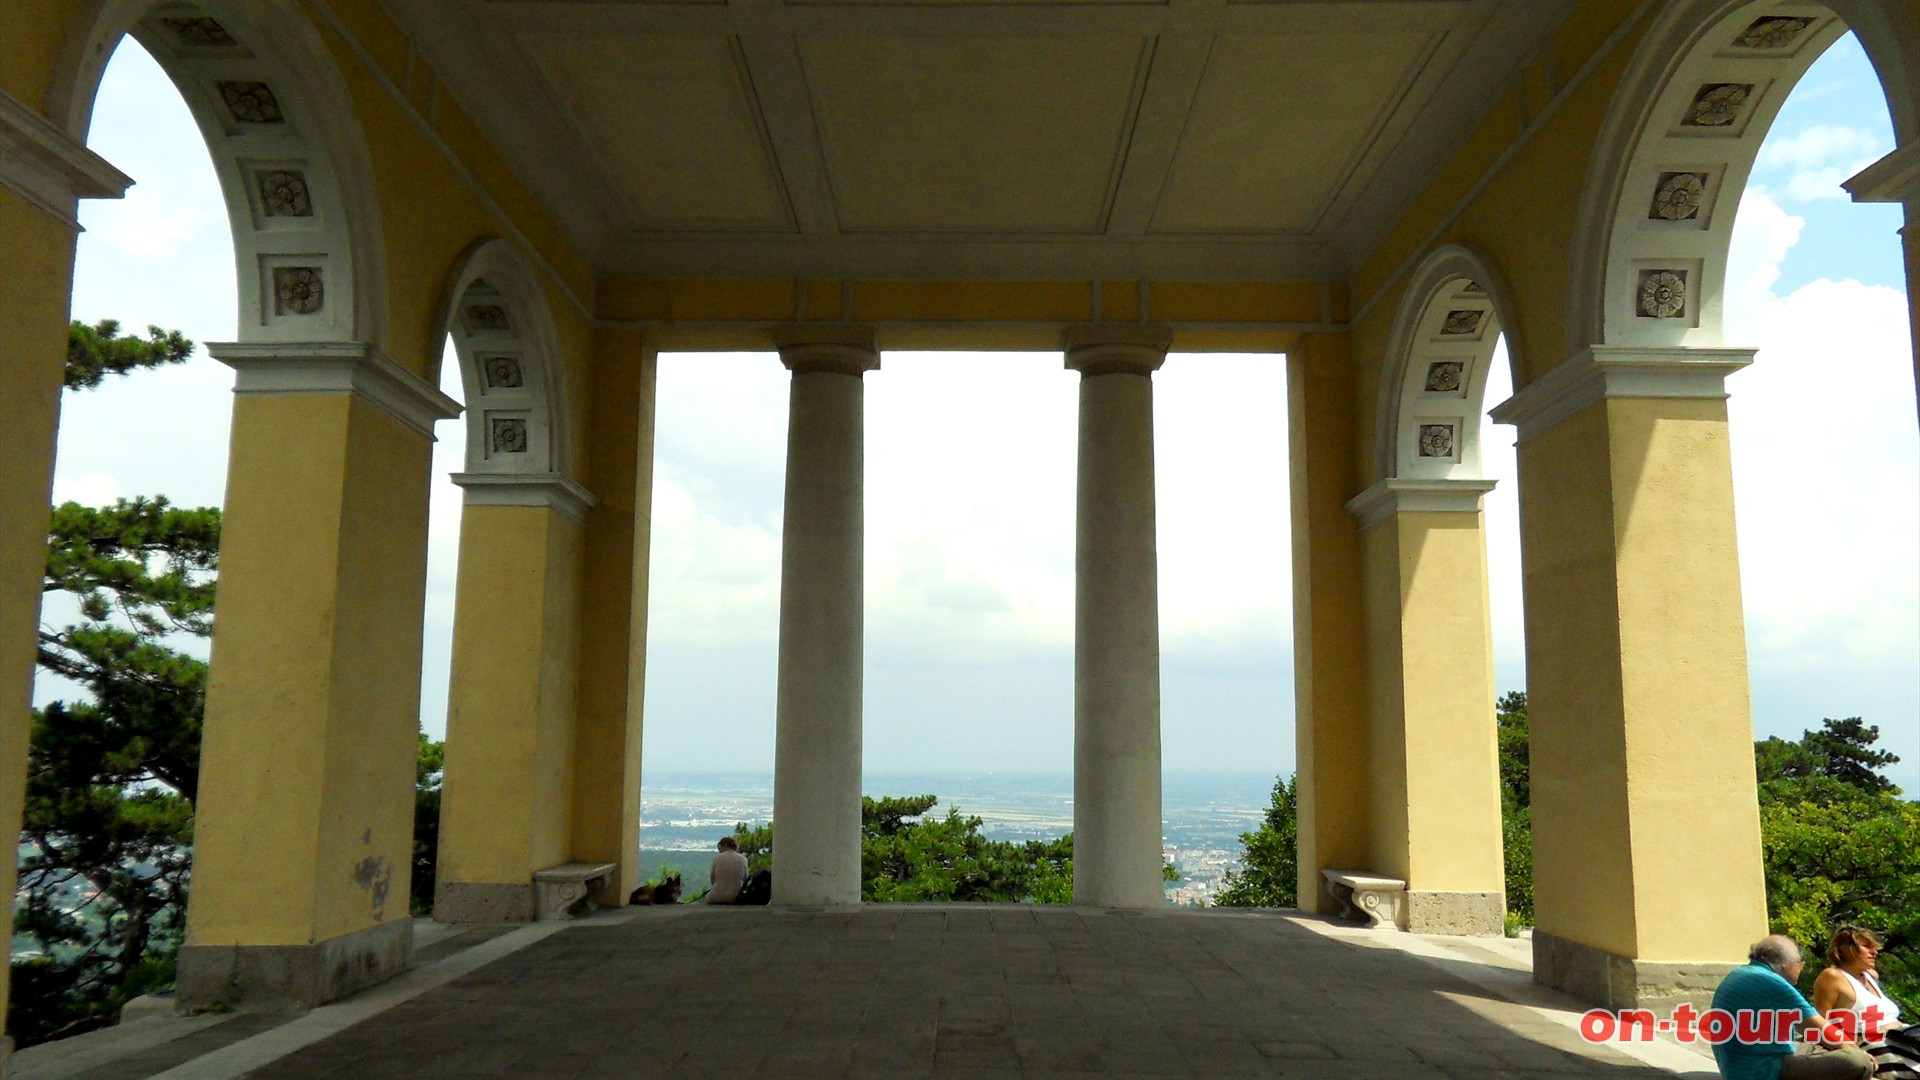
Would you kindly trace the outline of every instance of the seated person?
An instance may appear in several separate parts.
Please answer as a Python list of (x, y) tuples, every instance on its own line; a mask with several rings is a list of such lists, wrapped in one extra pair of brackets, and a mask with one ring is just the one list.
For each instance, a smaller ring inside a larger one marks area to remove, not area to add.
[(712, 861), (710, 872), (710, 887), (704, 902), (708, 904), (731, 904), (735, 903), (748, 876), (748, 860), (739, 852), (736, 838), (730, 835), (719, 839), (718, 852)]
[(1860, 1017), (1859, 1038), (1866, 1051), (1876, 1061), (1876, 1076), (1884, 1080), (1915, 1080), (1920, 1077), (1920, 1060), (1887, 1043), (1886, 1031), (1907, 1026), (1901, 1022), (1900, 1008), (1884, 991), (1878, 977), (1877, 962), (1882, 942), (1872, 931), (1850, 925), (1838, 928), (1826, 952), (1829, 965), (1815, 980), (1813, 1002), (1817, 1010), (1824, 1015), (1840, 1010), (1850, 1011)]
[[(1824, 1042), (1815, 1047), (1795, 1038), (1796, 1032), (1773, 1032), (1780, 1041), (1747, 1043), (1732, 1039), (1712, 1047), (1721, 1075), (1728, 1080), (1865, 1080), (1874, 1074), (1874, 1062), (1858, 1047)], [(1827, 1021), (1794, 986), (1804, 966), (1798, 945), (1786, 936), (1772, 935), (1751, 946), (1748, 964), (1731, 970), (1716, 990), (1711, 1007), (1736, 1015), (1748, 1011), (1799, 1011), (1802, 1026), (1826, 1027)], [(1796, 1044), (1806, 1052), (1796, 1053)]]

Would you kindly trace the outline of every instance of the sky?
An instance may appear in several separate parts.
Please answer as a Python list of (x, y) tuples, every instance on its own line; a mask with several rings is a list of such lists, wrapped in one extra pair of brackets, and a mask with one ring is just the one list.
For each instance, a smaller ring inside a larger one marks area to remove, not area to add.
[[(1726, 339), (1761, 347), (1755, 365), (1729, 378), (1737, 514), (1756, 735), (1796, 736), (1824, 716), (1864, 716), (1905, 760), (1889, 772), (1910, 794), (1920, 789), (1920, 465), (1896, 207), (1852, 205), (1837, 184), (1894, 146), (1882, 96), (1858, 44), (1849, 35), (1820, 60), (1791, 95), (1765, 144), (1735, 224)], [(1072, 559), (1076, 381), (1057, 354), (888, 354), (866, 381), (866, 771), (1068, 773), (1072, 754)], [(1284, 364), (1278, 356), (1173, 355), (1155, 379), (1165, 768), (1170, 772), (1286, 773), (1294, 769)], [(771, 769), (786, 375), (772, 355), (668, 355), (660, 366), (645, 760), (649, 772)], [(213, 171), (188, 112), (157, 67), (130, 41), (114, 57), (101, 92), (89, 145), (138, 181), (125, 200), (83, 203), (73, 316), (180, 329), (196, 341), (233, 340), (236, 305), (231, 239)], [(65, 397), (54, 498), (92, 503), (162, 491), (179, 505), (217, 505), (223, 497), (232, 372), (201, 354), (184, 365)], [(460, 497), (446, 476), (460, 468), (463, 439), (444, 423), (435, 455), (422, 704), (424, 730), (444, 733)], [(1512, 431), (1494, 426), (1482, 442), (1487, 475), (1503, 481), (1486, 500), (1496, 679), (1501, 691), (1525, 687)], [(1497, 367), (1485, 401), (1504, 401), (1511, 383)], [(43, 676), (35, 701), (53, 700), (63, 688)], [(451, 362), (442, 389), (460, 394)]]

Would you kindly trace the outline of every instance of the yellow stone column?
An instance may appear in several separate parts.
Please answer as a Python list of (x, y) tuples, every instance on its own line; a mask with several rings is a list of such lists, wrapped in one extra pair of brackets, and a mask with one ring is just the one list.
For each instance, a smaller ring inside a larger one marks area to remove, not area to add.
[[(0, 413), (8, 419), (8, 461), (0, 470), (0, 836), (17, 837), (22, 821), (41, 590), (45, 575), (52, 475), (62, 387), (79, 198), (119, 197), (131, 181), (8, 93), (0, 92), (0, 231), (6, 253), (0, 260), (0, 366)], [(17, 883), (17, 861), (8, 859), (0, 870), (0, 896), (12, 897)], [(9, 901), (0, 915), (0, 930), (11, 940), (14, 909)], [(6, 1015), (8, 974), (0, 970), (0, 1016)], [(0, 1039), (0, 1076), (6, 1072), (11, 1039)]]
[(1172, 337), (1166, 328), (1134, 326), (1075, 327), (1066, 338), (1066, 366), (1080, 373), (1078, 420), (1075, 622), (1074, 903), (1086, 905), (1154, 909), (1164, 906), (1157, 556), (1152, 374), (1163, 365)]
[(1370, 861), (1362, 868), (1407, 881), (1401, 924), (1417, 933), (1499, 935), (1504, 929), (1504, 875), (1489, 605), (1481, 497), (1494, 486), (1491, 481), (1386, 479), (1347, 504), (1362, 528), (1367, 618)]
[(441, 922), (507, 922), (531, 920), (535, 914), (532, 873), (571, 860), (574, 750), (584, 516), (593, 501), (585, 489), (561, 476), (469, 473), (453, 477), (466, 491), (462, 522), (434, 915)]
[(863, 597), (863, 375), (881, 364), (870, 329), (851, 327), (795, 329), (778, 340), (782, 362), (792, 371), (783, 529), (776, 734), (773, 879), (777, 900), (785, 904), (857, 904), (861, 894), (861, 800)]
[(1346, 334), (1306, 334), (1288, 354), (1288, 416), (1292, 537), (1299, 907), (1329, 915), (1341, 908), (1322, 888), (1322, 869), (1363, 869), (1369, 856), (1368, 717), (1365, 637), (1355, 629), (1365, 625), (1361, 545), (1357, 522), (1343, 507), (1359, 490), (1354, 423), (1356, 394)]
[(1749, 362), (1753, 351), (1595, 347), (1541, 376), (1493, 412), (1497, 421), (1517, 425), (1531, 733), (1536, 980), (1602, 1005), (1655, 1007), (1706, 994), (1767, 928), (1724, 385), (1724, 376)]
[(608, 328), (596, 331), (591, 400), (588, 411), (585, 481), (598, 502), (586, 516), (581, 575), (579, 673), (573, 755), (572, 860), (615, 863), (621, 868), (596, 901), (603, 906), (619, 906), (640, 882), (641, 761), (646, 649), (657, 349), (640, 330)]
[(356, 343), (209, 346), (238, 372), (196, 827), (194, 882), (178, 969), (179, 1000), (188, 1008), (310, 1006), (393, 976), (406, 966), (410, 948), (409, 894), (432, 422), (458, 413), (458, 405), (369, 345)]

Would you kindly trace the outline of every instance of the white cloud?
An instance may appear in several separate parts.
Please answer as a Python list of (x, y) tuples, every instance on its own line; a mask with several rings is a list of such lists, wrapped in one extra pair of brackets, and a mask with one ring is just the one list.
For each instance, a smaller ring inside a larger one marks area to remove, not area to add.
[(1914, 392), (1906, 299), (1898, 289), (1821, 279), (1761, 306), (1754, 315), (1755, 339), (1764, 343), (1752, 368), (1729, 379), (1736, 493), (1745, 601), (1752, 665), (1812, 671), (1828, 665), (1870, 664), (1896, 676), (1920, 655), (1920, 572), (1913, 555), (1920, 545), (1920, 443), (1914, 424)]
[(1773, 289), (1780, 279), (1782, 265), (1801, 236), (1807, 220), (1787, 213), (1764, 188), (1749, 187), (1742, 197), (1731, 238), (1727, 263), (1723, 323), (1727, 341), (1755, 341), (1758, 313), (1775, 298)]
[(1792, 134), (1767, 138), (1756, 161), (1755, 174), (1772, 179), (1779, 173), (1781, 189), (1788, 198), (1807, 201), (1844, 199), (1848, 196), (1840, 184), (1894, 148), (1889, 132), (1836, 124), (1817, 124)]

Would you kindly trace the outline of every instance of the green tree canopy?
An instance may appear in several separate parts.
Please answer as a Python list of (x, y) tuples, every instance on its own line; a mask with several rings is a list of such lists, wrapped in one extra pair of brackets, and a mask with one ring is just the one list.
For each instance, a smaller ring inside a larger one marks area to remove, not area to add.
[(133, 336), (121, 336), (119, 321), (108, 319), (90, 326), (78, 321), (70, 323), (68, 349), (65, 366), (65, 388), (75, 390), (96, 388), (110, 375), (124, 375), (132, 372), (183, 362), (191, 356), (195, 345), (178, 331), (168, 331), (150, 325), (146, 340)]
[(1269, 806), (1259, 827), (1254, 831), (1240, 835), (1243, 851), (1240, 868), (1229, 870), (1213, 902), (1219, 906), (1248, 907), (1294, 907), (1298, 904), (1297, 833), (1298, 795), (1294, 776), (1276, 778)]

